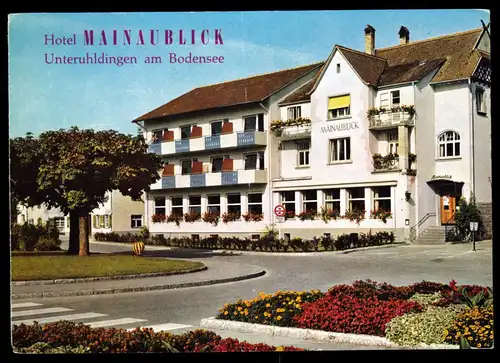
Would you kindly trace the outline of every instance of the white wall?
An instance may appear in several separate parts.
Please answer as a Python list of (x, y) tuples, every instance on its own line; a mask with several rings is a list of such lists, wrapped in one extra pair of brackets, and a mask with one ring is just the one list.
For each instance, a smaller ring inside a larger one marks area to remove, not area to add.
[(486, 101), (486, 114), (477, 113), (476, 104), (476, 90), (477, 84), (472, 84), (473, 107), (474, 127), (474, 144), (475, 148), (474, 153), (475, 185), (475, 192), (476, 202), (483, 202), (492, 203), (492, 188), (491, 179), (492, 173), (491, 156), (492, 152), (491, 147), (491, 89), (483, 85), (479, 86), (485, 90), (484, 96)]
[(380, 107), (380, 98), (381, 94), (387, 93), (389, 101), (389, 108), (391, 105), (391, 91), (400, 90), (400, 105), (413, 105), (414, 101), (413, 88), (411, 84), (406, 85), (392, 86), (387, 88), (377, 89), (375, 97), (375, 107)]

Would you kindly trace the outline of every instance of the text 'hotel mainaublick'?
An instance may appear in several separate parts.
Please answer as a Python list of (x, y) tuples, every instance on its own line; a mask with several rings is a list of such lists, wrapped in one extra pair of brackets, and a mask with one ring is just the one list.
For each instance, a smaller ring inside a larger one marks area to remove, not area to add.
[[(153, 29), (149, 30), (115, 30), (108, 31), (102, 30), (97, 31), (93, 30), (84, 30), (82, 34), (83, 45), (90, 46), (97, 46), (150, 45), (206, 45), (210, 44), (219, 45), (223, 45), (222, 29), (209, 29), (197, 30), (193, 29), (187, 30), (186, 29), (172, 30), (168, 29), (164, 30)], [(45, 34), (44, 44), (49, 46), (54, 45), (77, 45), (77, 34), (73, 34), (69, 36), (57, 36), (53, 34)]]

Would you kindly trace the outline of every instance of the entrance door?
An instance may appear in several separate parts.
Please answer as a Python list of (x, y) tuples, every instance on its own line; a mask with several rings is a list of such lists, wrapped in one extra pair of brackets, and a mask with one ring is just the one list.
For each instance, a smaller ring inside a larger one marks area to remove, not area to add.
[(453, 224), (455, 223), (454, 216), (456, 208), (456, 198), (448, 195), (449, 196), (443, 196), (442, 195), (440, 204), (441, 208), (441, 223), (444, 224)]

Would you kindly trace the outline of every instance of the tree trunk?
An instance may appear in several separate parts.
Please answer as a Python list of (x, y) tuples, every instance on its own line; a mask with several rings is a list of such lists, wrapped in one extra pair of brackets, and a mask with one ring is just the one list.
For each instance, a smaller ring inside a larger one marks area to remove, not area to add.
[(77, 255), (79, 252), (79, 219), (78, 215), (76, 211), (74, 211), (70, 213), (70, 222), (69, 243), (68, 254), (73, 255)]
[(89, 246), (88, 225), (88, 214), (84, 214), (79, 216), (79, 256), (88, 256), (89, 254)]

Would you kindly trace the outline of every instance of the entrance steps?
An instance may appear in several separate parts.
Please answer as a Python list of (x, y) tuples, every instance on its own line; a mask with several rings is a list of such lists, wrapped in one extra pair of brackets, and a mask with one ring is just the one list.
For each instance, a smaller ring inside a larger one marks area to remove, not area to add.
[(421, 233), (416, 240), (414, 244), (425, 244), (436, 245), (445, 244), (445, 226), (430, 226)]

